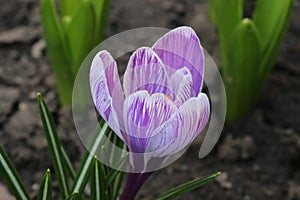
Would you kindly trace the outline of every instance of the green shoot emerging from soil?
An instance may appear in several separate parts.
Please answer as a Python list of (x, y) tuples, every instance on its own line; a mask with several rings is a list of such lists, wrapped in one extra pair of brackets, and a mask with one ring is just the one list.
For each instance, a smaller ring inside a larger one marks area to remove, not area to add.
[(222, 71), (226, 90), (227, 100), (227, 121), (232, 122), (245, 113), (252, 107), (260, 93), (263, 84), (267, 76), (271, 69), (276, 57), (285, 32), (287, 28), (293, 2), (293, 0), (256, 0), (256, 6), (251, 19), (243, 18), (243, 14), (244, 0), (210, 0), (210, 10), (212, 19), (218, 29), (219, 35), (219, 39), (221, 50), (221, 57)]

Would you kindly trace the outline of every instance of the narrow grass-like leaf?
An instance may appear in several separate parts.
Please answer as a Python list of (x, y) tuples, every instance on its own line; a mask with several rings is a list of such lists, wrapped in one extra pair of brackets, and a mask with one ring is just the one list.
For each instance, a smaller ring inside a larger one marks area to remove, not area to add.
[(57, 17), (56, 9), (54, 4), (54, 0), (41, 0), (40, 8), (41, 10), (41, 19), (44, 32), (44, 37), (47, 44), (47, 52), (50, 58), (53, 69), (56, 79), (58, 89), (59, 93), (60, 102), (64, 105), (68, 104), (71, 102), (73, 83), (74, 82), (70, 68), (70, 62), (66, 59), (68, 58), (67, 47), (64, 37), (64, 33), (63, 32), (62, 27)]
[(71, 56), (72, 62), (72, 66), (71, 66), (73, 77), (76, 77), (77, 72), (83, 60), (87, 55), (93, 47), (92, 45), (94, 40), (93, 35), (94, 37), (95, 23), (95, 15), (93, 5), (90, 1), (85, 0), (80, 2), (73, 15), (72, 14), (72, 19), (66, 31), (68, 38), (68, 45)]
[(7, 155), (4, 151), (0, 145), (0, 177), (3, 178), (3, 179), (11, 193), (15, 196), (16, 199), (29, 200), (30, 200), (30, 198), (22, 182), (20, 177), (17, 172), (12, 163), (9, 159)]
[(74, 192), (66, 199), (69, 200), (79, 200), (80, 198), (80, 194), (78, 192)]
[(121, 173), (118, 173), (113, 182), (113, 198), (111, 199), (116, 200), (117, 200), (120, 194), (120, 190), (122, 183), (122, 181), (124, 177), (124, 172), (119, 172)]
[(64, 160), (66, 167), (71, 176), (72, 180), (74, 180), (76, 176), (76, 173), (74, 168), (64, 148), (62, 146), (61, 149)]
[(102, 173), (100, 165), (101, 165), (98, 161), (96, 157), (94, 157), (94, 159), (93, 163), (94, 163), (92, 171), (91, 180), (91, 199), (95, 200), (106, 199), (107, 199), (105, 193), (106, 188), (106, 184), (104, 182), (104, 177)]
[(68, 178), (66, 174), (66, 170), (64, 166), (64, 159), (63, 154), (61, 150), (61, 144), (57, 134), (56, 129), (54, 125), (53, 120), (49, 113), (48, 109), (45, 103), (42, 98), (41, 94), (38, 94), (37, 97), (42, 121), (45, 132), (46, 140), (47, 138), (48, 147), (52, 161), (52, 162), (54, 169), (59, 185), (59, 190), (60, 188), (62, 198), (64, 199), (69, 196), (68, 179), (67, 181)]
[(39, 192), (38, 195), (37, 200), (51, 200), (52, 198), (52, 193), (51, 178), (51, 174), (49, 169), (48, 169), (45, 174), (42, 182), (40, 186)]
[(108, 185), (112, 184), (114, 180), (117, 176), (119, 173), (123, 173), (119, 170), (120, 169), (121, 169), (125, 162), (128, 158), (129, 154), (127, 153), (124, 157), (120, 159), (120, 161), (115, 165), (120, 167), (119, 168), (119, 169), (112, 169), (110, 171), (107, 175), (106, 179), (107, 181), (107, 185)]
[(174, 199), (180, 196), (185, 193), (195, 189), (208, 183), (212, 181), (222, 173), (219, 172), (212, 175), (197, 179), (183, 184), (175, 188), (174, 188), (167, 192), (159, 196), (156, 200), (169, 200)]
[(225, 82), (227, 101), (227, 112), (226, 121), (231, 122), (238, 117), (246, 112), (253, 104), (256, 98), (258, 90), (256, 83), (259, 63), (262, 55), (260, 42), (261, 40), (257, 29), (254, 23), (249, 19), (244, 19), (237, 27), (233, 33), (231, 39), (228, 49), (228, 67), (223, 70), (224, 84)]
[(86, 152), (80, 166), (76, 176), (72, 190), (73, 192), (77, 191), (80, 195), (83, 192), (90, 177), (92, 167), (93, 163), (93, 159), (100, 147), (102, 140), (102, 139), (105, 134), (105, 132), (110, 131), (110, 130), (107, 124), (105, 123), (104, 123), (100, 130), (96, 133), (96, 136), (98, 136), (94, 139), (92, 144), (90, 148), (89, 147), (89, 152)]

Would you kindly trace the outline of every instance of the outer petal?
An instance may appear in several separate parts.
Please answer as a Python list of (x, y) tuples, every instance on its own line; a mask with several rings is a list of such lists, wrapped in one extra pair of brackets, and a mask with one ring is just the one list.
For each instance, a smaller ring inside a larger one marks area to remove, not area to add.
[(124, 100), (124, 96), (123, 96), (117, 69), (116, 63), (108, 51), (100, 51), (94, 58), (90, 70), (90, 81), (91, 93), (93, 100), (98, 112), (101, 116), (118, 136), (123, 139), (119, 127), (123, 125), (118, 122), (122, 122), (122, 108)]
[(128, 96), (133, 93), (139, 90), (146, 90), (150, 93), (148, 94), (161, 93), (167, 94), (171, 97), (170, 90), (170, 85), (168, 76), (163, 63), (154, 51), (150, 48), (146, 47), (143, 47), (136, 50), (130, 58), (127, 68), (124, 75), (124, 80), (123, 84), (124, 88), (125, 96)]
[(128, 145), (131, 150), (137, 153), (145, 152), (144, 151), (149, 140), (153, 135), (154, 130), (167, 120), (168, 120), (171, 115), (178, 109), (174, 103), (168, 98), (164, 95), (160, 93), (156, 93), (150, 96), (147, 91), (138, 91), (125, 99), (123, 115), (124, 115), (125, 130), (128, 135), (126, 136)]
[(164, 124), (155, 130), (154, 135), (161, 136), (154, 139), (151, 139), (147, 147), (146, 152), (155, 152), (155, 156), (163, 157), (164, 156), (172, 155), (180, 151), (189, 145), (201, 132), (205, 127), (208, 121), (210, 113), (210, 107), (208, 98), (205, 94), (201, 93), (198, 97), (194, 97), (190, 99), (186, 102), (179, 108), (178, 112), (174, 113)]
[(180, 106), (190, 98), (195, 96), (195, 92), (193, 87), (193, 83), (192, 76), (189, 70), (185, 67), (178, 69), (173, 75), (172, 75), (170, 79), (173, 91), (174, 91), (175, 95), (174, 103), (179, 107)]
[(193, 29), (189, 27), (179, 27), (169, 32), (161, 38), (153, 45), (153, 49), (162, 60), (167, 67), (168, 73), (171, 74), (176, 70), (185, 66), (189, 69), (193, 77), (193, 86), (197, 95), (201, 90), (203, 81), (204, 73), (204, 53), (199, 39)]

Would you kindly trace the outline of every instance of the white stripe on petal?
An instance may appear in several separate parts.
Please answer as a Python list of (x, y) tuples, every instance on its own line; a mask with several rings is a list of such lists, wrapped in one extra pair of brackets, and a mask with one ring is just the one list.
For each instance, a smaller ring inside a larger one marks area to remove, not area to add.
[(116, 62), (113, 59), (109, 52), (105, 51), (100, 51), (94, 58), (91, 65), (90, 72), (90, 85), (92, 98), (94, 102), (95, 106), (97, 110), (101, 116), (118, 136), (123, 139), (120, 129), (121, 124), (118, 121), (122, 122), (122, 108), (124, 100), (118, 75)]
[(187, 67), (190, 71), (192, 75), (193, 79), (193, 85), (194, 91), (198, 94), (201, 90), (203, 81), (204, 73), (204, 53), (198, 37), (192, 28), (184, 26), (183, 27), (179, 27), (168, 32), (153, 45), (153, 49), (161, 59), (165, 65), (168, 72), (169, 76), (179, 69), (183, 67)]
[(171, 116), (169, 120), (155, 130), (155, 135), (160, 135), (160, 140), (151, 138), (146, 152), (153, 152), (153, 156), (161, 157), (173, 155), (190, 145), (195, 138), (201, 133), (205, 127), (208, 121), (210, 113), (210, 106), (208, 98), (205, 94), (201, 93), (198, 97), (191, 98), (180, 107), (178, 111)]
[(169, 79), (163, 63), (161, 60), (151, 48), (143, 47), (136, 50), (130, 58), (124, 75), (124, 79), (123, 84), (125, 95), (126, 97), (135, 92), (141, 90), (146, 90), (150, 93), (148, 94), (161, 93), (167, 94), (171, 97), (170, 91), (171, 91)]
[(139, 91), (132, 94), (125, 99), (123, 115), (125, 125), (125, 129), (129, 139), (128, 143), (129, 147), (136, 152), (143, 152), (147, 145), (149, 138), (154, 137), (154, 130), (166, 121), (167, 121), (172, 114), (178, 109), (174, 103), (164, 95), (160, 93), (156, 93), (150, 96), (147, 91)]

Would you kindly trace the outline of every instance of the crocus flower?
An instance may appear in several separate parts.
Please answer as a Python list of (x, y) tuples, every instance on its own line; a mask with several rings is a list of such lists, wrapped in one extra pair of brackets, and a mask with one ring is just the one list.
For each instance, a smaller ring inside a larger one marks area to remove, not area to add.
[(127, 145), (130, 151), (136, 153), (146, 153), (153, 152), (153, 157), (162, 157), (172, 155), (187, 147), (199, 134), (207, 124), (210, 112), (210, 109), (208, 97), (201, 91), (203, 83), (204, 67), (204, 53), (198, 37), (192, 29), (188, 27), (179, 27), (169, 32), (159, 39), (151, 48), (147, 47), (142, 47), (136, 50), (129, 59), (128, 65), (123, 78), (123, 90), (119, 77), (116, 62), (108, 51), (100, 51), (93, 59), (90, 71), (90, 84), (92, 97), (97, 110), (101, 116), (108, 124), (111, 128)]

